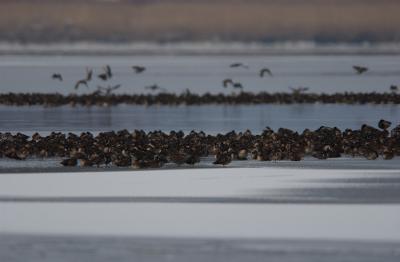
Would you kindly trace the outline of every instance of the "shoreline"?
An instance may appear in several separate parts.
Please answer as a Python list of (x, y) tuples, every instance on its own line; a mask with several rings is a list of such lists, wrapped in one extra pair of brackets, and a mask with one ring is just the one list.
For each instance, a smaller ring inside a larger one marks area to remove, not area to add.
[(64, 55), (68, 56), (83, 55), (102, 55), (107, 56), (116, 55), (127, 56), (125, 55), (139, 56), (143, 55), (166, 56), (207, 55), (230, 56), (290, 55), (377, 55), (400, 55), (400, 42), (374, 42), (347, 43), (343, 42), (335, 43), (320, 43), (309, 41), (295, 41), (264, 43), (258, 42), (179, 42), (174, 43), (140, 42), (123, 43), (117, 42), (113, 43), (95, 42), (75, 42), (53, 43), (48, 44), (36, 43), (0, 42), (0, 55), (4, 56), (11, 55)]

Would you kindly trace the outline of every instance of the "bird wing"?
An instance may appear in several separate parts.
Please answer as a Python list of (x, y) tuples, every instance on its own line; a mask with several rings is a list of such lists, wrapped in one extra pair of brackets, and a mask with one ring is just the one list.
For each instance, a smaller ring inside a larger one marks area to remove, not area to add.
[(272, 73), (270, 69), (266, 68), (265, 68), (261, 70), (260, 73), (260, 77), (264, 77), (265, 73), (266, 73), (270, 76), (272, 76)]
[(231, 84), (234, 82), (230, 79), (226, 79), (224, 80), (223, 81), (223, 85), (225, 88), (229, 85), (227, 84)]
[(111, 78), (112, 76), (112, 71), (110, 66), (108, 65), (107, 64), (105, 70), (108, 77)]
[(121, 84), (119, 84), (114, 86), (110, 89), (115, 90), (121, 87)]
[(86, 80), (89, 81), (90, 81), (92, 77), (93, 71), (92, 69), (88, 70), (90, 69), (87, 69)]
[(77, 90), (81, 84), (86, 85), (84, 86), (88, 87), (87, 82), (84, 80), (79, 80), (75, 85), (74, 89), (75, 88)]

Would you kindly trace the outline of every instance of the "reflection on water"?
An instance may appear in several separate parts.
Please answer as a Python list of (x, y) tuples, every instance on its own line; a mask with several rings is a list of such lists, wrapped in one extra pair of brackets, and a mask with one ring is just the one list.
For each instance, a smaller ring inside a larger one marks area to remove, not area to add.
[(192, 106), (150, 106), (123, 105), (112, 107), (72, 107), (66, 106), (53, 108), (33, 107), (14, 107), (0, 106), (0, 132), (11, 131), (27, 132), (27, 133), (39, 131), (43, 132), (58, 131), (68, 132), (93, 131), (93, 132), (126, 129), (130, 130), (137, 129), (143, 129), (147, 131), (158, 130), (166, 131), (175, 130), (189, 131), (193, 130), (204, 131), (208, 133), (228, 132), (232, 130), (241, 131), (248, 129), (254, 132), (260, 132), (267, 126), (276, 129), (282, 127), (302, 131), (306, 128), (317, 129), (322, 125), (329, 126), (336, 126), (342, 129), (347, 128), (358, 128), (365, 123), (375, 126), (381, 118), (392, 121), (394, 126), (400, 122), (400, 108), (393, 105), (329, 105), (313, 104), (315, 105), (242, 105), (238, 106), (220, 105)]

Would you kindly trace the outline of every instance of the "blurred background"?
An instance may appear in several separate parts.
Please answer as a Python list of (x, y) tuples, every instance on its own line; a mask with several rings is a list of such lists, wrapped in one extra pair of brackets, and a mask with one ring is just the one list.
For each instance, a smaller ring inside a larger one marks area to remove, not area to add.
[(350, 43), (373, 42), (396, 42), (400, 40), (400, 1), (396, 0), (200, 0), (71, 0), (67, 1), (57, 0), (0, 0), (0, 42), (37, 43), (78, 42), (86, 41), (93, 42), (133, 42), (137, 41), (172, 42), (188, 42), (201, 41), (224, 42), (230, 41), (247, 42), (308, 41), (323, 43), (345, 42)]

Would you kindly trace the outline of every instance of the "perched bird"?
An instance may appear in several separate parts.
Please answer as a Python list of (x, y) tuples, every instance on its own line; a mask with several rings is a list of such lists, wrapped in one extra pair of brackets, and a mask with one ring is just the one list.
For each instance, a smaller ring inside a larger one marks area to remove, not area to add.
[(232, 79), (224, 79), (222, 83), (223, 83), (223, 87), (226, 88), (229, 86), (227, 85), (233, 85), (234, 83)]
[(224, 165), (224, 166), (228, 164), (232, 161), (231, 155), (229, 153), (225, 152), (221, 153), (219, 153), (215, 156), (216, 160), (212, 163), (216, 165), (218, 164), (220, 165)]
[(63, 81), (62, 75), (58, 73), (54, 73), (52, 76), (52, 79), (58, 79), (59, 81)]
[(241, 67), (248, 69), (249, 67), (249, 66), (239, 62), (237, 63), (233, 63), (229, 66), (232, 68), (236, 68)]
[(138, 74), (143, 72), (147, 69), (145, 67), (141, 66), (132, 66), (132, 68), (135, 72), (136, 73)]
[(378, 124), (378, 127), (384, 130), (388, 129), (391, 125), (392, 123), (389, 121), (387, 121), (383, 119), (381, 119)]
[(264, 77), (264, 76), (266, 73), (270, 76), (272, 77), (273, 76), (271, 70), (268, 68), (263, 68), (262, 70), (261, 68), (259, 75), (261, 76), (259, 77)]
[(305, 92), (309, 90), (309, 87), (296, 87), (298, 88), (289, 87), (289, 88), (292, 92), (294, 94), (299, 94)]
[(77, 160), (76, 158), (67, 158), (69, 159), (65, 159), (61, 161), (61, 164), (64, 166), (76, 166), (78, 161)]
[(91, 81), (93, 73), (93, 70), (88, 68), (86, 68), (86, 79), (84, 80), (88, 81), (86, 82)]
[(353, 68), (357, 73), (358, 74), (362, 74), (369, 70), (367, 67), (359, 66), (353, 66)]
[(80, 85), (85, 85), (87, 88), (88, 86), (86, 79), (82, 79), (82, 80), (77, 81), (74, 87), (75, 91), (76, 90), (78, 89)]
[(399, 87), (395, 85), (391, 85), (390, 88), (391, 91), (393, 92), (397, 92), (399, 88), (397, 88)]

